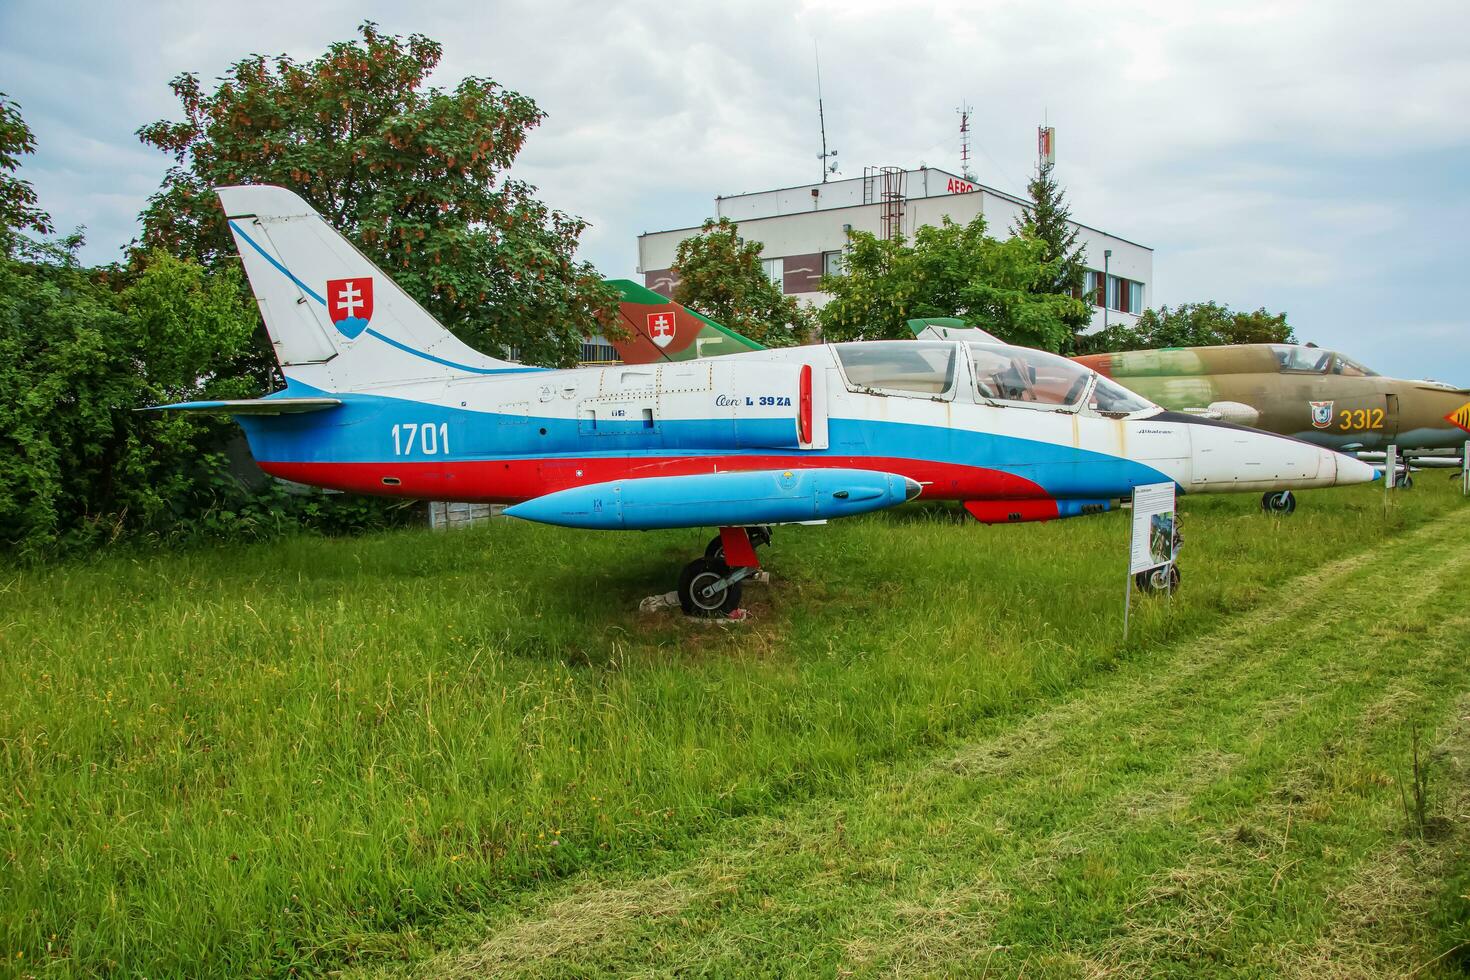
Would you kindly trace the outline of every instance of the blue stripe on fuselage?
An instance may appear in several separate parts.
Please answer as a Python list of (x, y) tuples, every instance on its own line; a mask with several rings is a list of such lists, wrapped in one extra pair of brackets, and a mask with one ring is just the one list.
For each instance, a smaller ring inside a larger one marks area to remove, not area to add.
[[(294, 382), (288, 392), (294, 396), (325, 395), (342, 399), (342, 406), (310, 414), (237, 417), (258, 461), (303, 463), (448, 462), (553, 458), (704, 456), (793, 454), (808, 458), (865, 456), (920, 460), (1006, 471), (1038, 484), (1055, 497), (1107, 498), (1126, 494), (1133, 486), (1172, 480), (1145, 463), (1068, 446), (958, 428), (839, 418), (829, 419), (829, 449), (801, 450), (784, 440), (793, 423), (779, 419), (765, 420), (766, 426), (725, 419), (659, 420), (652, 430), (633, 423), (610, 434), (591, 434), (572, 419), (527, 417), (481, 412), (374, 395), (323, 392)], [(425, 425), (435, 430), (430, 438), (422, 436)]]

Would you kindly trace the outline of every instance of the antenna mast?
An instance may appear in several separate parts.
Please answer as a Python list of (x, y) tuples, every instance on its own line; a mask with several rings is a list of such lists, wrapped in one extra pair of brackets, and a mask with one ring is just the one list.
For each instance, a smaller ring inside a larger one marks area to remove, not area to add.
[[(817, 158), (821, 161), (822, 169), (822, 182), (827, 183), (829, 173), (834, 174), (838, 172), (837, 153), (835, 149), (828, 151), (825, 130), (824, 111), (821, 86), (819, 54), (816, 42), (814, 40), (814, 58), (816, 66), (816, 73), (819, 116), (819, 124), (821, 135), (822, 151)], [(830, 165), (826, 162), (831, 159)]]
[(961, 175), (967, 182), (974, 182), (976, 179), (970, 167), (971, 153), (971, 141), (970, 118), (973, 110), (972, 106), (967, 103), (955, 110), (960, 116), (960, 153)]

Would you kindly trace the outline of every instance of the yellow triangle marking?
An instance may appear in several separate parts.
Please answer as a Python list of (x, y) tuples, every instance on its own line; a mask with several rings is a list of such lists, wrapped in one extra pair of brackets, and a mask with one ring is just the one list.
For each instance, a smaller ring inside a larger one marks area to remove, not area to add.
[(1470, 433), (1470, 402), (1467, 403), (1445, 416), (1446, 420)]

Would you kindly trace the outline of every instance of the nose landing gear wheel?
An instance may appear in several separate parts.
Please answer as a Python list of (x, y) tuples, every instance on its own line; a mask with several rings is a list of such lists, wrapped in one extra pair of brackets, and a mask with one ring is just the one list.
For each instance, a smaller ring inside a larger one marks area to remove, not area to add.
[(1403, 489), (1411, 489), (1413, 485), (1413, 479), (1409, 472), (1405, 471), (1397, 475), (1395, 482), (1396, 488)]
[(730, 576), (731, 571), (722, 560), (700, 558), (686, 565), (680, 574), (677, 591), (681, 607), (685, 615), (703, 617), (724, 617), (738, 608), (741, 595), (741, 582), (737, 580), (715, 588), (710, 588)]
[(1264, 493), (1261, 501), (1262, 509), (1268, 513), (1283, 514), (1289, 515), (1295, 512), (1296, 502), (1293, 492), (1289, 491), (1271, 492)]
[(1165, 592), (1171, 594), (1177, 592), (1182, 577), (1176, 564), (1138, 573), (1135, 577), (1135, 584), (1139, 591), (1145, 593)]

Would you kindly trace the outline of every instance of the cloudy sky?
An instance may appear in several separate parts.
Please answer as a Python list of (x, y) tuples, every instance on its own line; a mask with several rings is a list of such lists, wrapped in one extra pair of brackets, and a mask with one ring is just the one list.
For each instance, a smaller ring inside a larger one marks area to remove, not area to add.
[(443, 42), (446, 54), (434, 82), (448, 86), (467, 74), (489, 76), (532, 97), (550, 114), (516, 165), (551, 205), (592, 221), (582, 253), (609, 276), (632, 276), (639, 232), (692, 225), (713, 211), (713, 196), (801, 183), (819, 176), (812, 46), (820, 45), (829, 140), (849, 176), (871, 163), (958, 168), (957, 104), (975, 105), (976, 170), (983, 183), (1020, 192), (1033, 165), (1036, 125), (1045, 117), (1058, 129), (1058, 170), (1079, 220), (1155, 247), (1155, 303), (1216, 299), (1237, 307), (1285, 310), (1301, 338), (1343, 349), (1385, 372), (1470, 384), (1470, 251), (1466, 244), (1470, 199), (1470, 5), (1461, 0), (1411, 0), (1390, 4), (1277, 0), (916, 4), (846, 0), (747, 0), (737, 6), (691, 3), (422, 2), (76, 3), (65, 0), (5, 0), (0, 5), (0, 89), (19, 102), (40, 146), (23, 169), (62, 228), (86, 225), (89, 261), (108, 261), (135, 235), (137, 214), (164, 171), (167, 159), (136, 141), (139, 125), (179, 114), (166, 82), (185, 69), (211, 80), (248, 52), (313, 57), (368, 17), (392, 33), (424, 33)]

